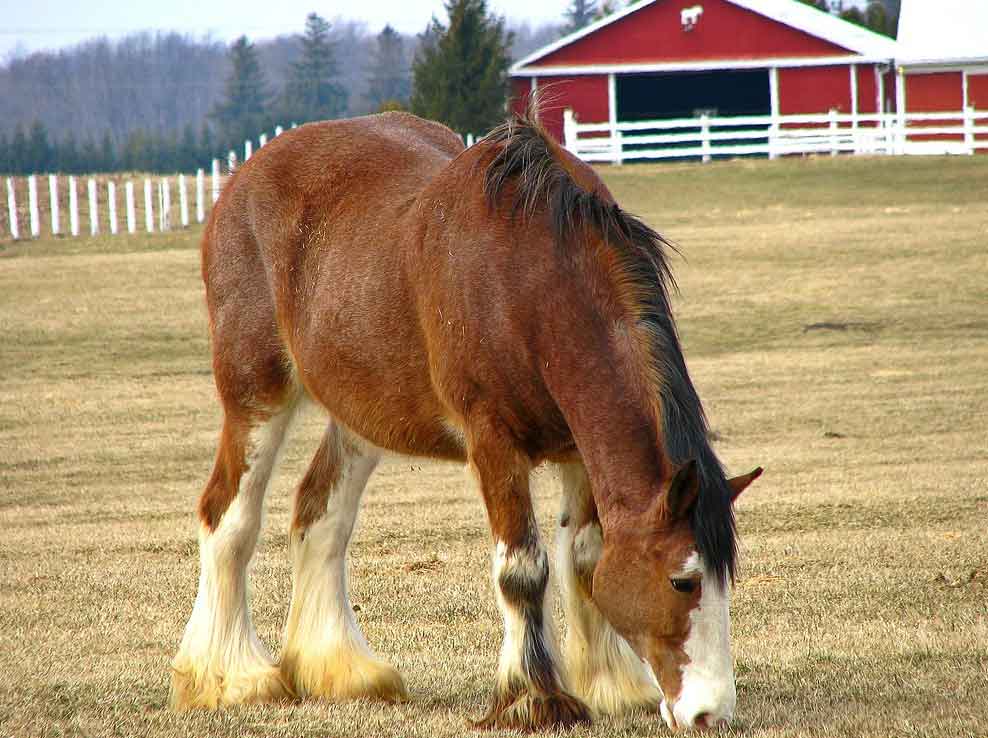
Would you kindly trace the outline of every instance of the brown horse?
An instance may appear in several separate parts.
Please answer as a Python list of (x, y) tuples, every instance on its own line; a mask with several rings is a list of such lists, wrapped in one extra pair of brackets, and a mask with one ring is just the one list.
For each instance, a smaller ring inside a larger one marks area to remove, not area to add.
[[(385, 451), (469, 462), (481, 488), (493, 537), (494, 587), (505, 624), (492, 707), (479, 726), (532, 730), (568, 725), (636, 706), (657, 708), (671, 727), (707, 726), (731, 719), (735, 703), (727, 605), (736, 552), (732, 501), (760, 472), (728, 481), (708, 443), (706, 421), (683, 359), (667, 299), (671, 279), (661, 236), (619, 207), (596, 174), (553, 142), (531, 116), (513, 119), (467, 150), (448, 128), (404, 114), (307, 125), (275, 139), (244, 164), (225, 189), (203, 234), (202, 257), (218, 390), (225, 417), (215, 467), (199, 502), (201, 571), (196, 602), (173, 666), (172, 702), (178, 709), (300, 697), (405, 699), (406, 689), (397, 671), (373, 654), (357, 625), (346, 589), (345, 556), (364, 486)], [(320, 446), (296, 494), (290, 536), (294, 588), (278, 664), (255, 636), (246, 602), (246, 571), (257, 541), (266, 486), (292, 416), (305, 399), (320, 404), (331, 417)], [(557, 560), (569, 625), (564, 659), (557, 652), (545, 604), (550, 566), (533, 515), (528, 476), (543, 461), (558, 465), (564, 488)]]

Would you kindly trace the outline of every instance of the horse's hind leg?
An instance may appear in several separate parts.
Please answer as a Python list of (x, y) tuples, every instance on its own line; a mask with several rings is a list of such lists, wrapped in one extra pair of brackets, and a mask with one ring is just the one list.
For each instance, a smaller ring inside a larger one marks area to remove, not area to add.
[(493, 574), (498, 604), (504, 620), (504, 638), (500, 655), (493, 703), (487, 715), (477, 723), (478, 727), (527, 731), (559, 728), (590, 721), (590, 712), (581, 701), (565, 691), (560, 673), (550, 613), (545, 610), (549, 574), (548, 557), (540, 541), (529, 491), (530, 459), (513, 448), (508, 436), (499, 432), (496, 422), (481, 423), (469, 431), (470, 461), (480, 483), (494, 539)]
[(262, 521), (262, 505), (267, 484), (295, 406), (294, 398), (288, 396), (274, 410), (249, 412), (227, 406), (215, 468), (199, 502), (200, 528), (200, 573), (197, 597), (178, 652), (173, 661), (171, 703), (177, 709), (200, 707), (212, 709), (225, 704), (279, 700), (291, 697), (293, 693), (256, 634), (250, 618), (247, 599), (247, 567), (253, 554)]
[(602, 534), (585, 469), (581, 462), (560, 464), (558, 468), (562, 487), (562, 507), (557, 534), (557, 568), (567, 625), (567, 633), (564, 643), (564, 659), (571, 686), (597, 713), (618, 714), (633, 708), (658, 709), (661, 702), (661, 694), (655, 681), (624, 639), (620, 637), (603, 617), (590, 597), (593, 572), (602, 549)]
[(347, 593), (346, 554), (364, 488), (379, 459), (378, 452), (330, 421), (319, 448), (297, 492), (290, 536), (290, 548), (293, 566), (293, 592), (285, 633), (281, 664), (283, 675), (300, 696), (313, 696), (336, 700), (362, 697), (389, 700), (401, 700), (407, 697), (403, 682), (397, 671), (374, 655), (359, 629)]

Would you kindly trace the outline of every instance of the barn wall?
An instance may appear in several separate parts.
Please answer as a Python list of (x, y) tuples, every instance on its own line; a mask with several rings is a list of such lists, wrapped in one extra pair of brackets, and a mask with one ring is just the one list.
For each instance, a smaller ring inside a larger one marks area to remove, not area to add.
[(857, 70), (858, 100), (858, 112), (864, 114), (868, 114), (880, 112), (877, 106), (877, 87), (875, 73), (875, 67), (872, 65), (858, 65)]
[(580, 76), (543, 78), (539, 80), (538, 87), (544, 93), (542, 115), (543, 126), (559, 141), (563, 143), (563, 112), (565, 108), (572, 108), (579, 122), (588, 123), (605, 122), (609, 120), (607, 75), (587, 75)]
[(979, 110), (988, 110), (988, 67), (975, 73), (968, 73), (968, 105)]
[[(785, 68), (778, 70), (780, 113), (784, 115), (825, 113), (832, 109), (837, 109), (843, 113), (851, 113), (850, 73), (846, 64), (844, 66)], [(874, 90), (871, 97), (874, 100)], [(874, 107), (873, 101), (869, 107)]]
[(906, 102), (909, 112), (945, 112), (960, 111), (963, 106), (963, 89), (962, 72), (927, 73), (906, 73)]
[(524, 112), (526, 108), (531, 90), (531, 77), (511, 78), (511, 97), (509, 103), (509, 111), (520, 114)]
[(851, 54), (848, 50), (722, 0), (704, 0), (701, 20), (691, 32), (683, 31), (679, 14), (685, 3), (661, 2), (655, 3), (608, 25), (538, 60), (538, 66), (548, 66), (653, 62), (737, 58), (791, 57)]

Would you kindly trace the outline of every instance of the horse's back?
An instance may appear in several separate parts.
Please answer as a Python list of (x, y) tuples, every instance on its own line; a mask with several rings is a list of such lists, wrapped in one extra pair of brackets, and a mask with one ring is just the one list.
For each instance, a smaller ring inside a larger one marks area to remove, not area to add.
[[(213, 333), (214, 365), (219, 385), (223, 373), (236, 377), (235, 384), (256, 395), (256, 380), (283, 388), (297, 378), (307, 391), (337, 419), (378, 445), (406, 452), (458, 456), (462, 453), (442, 422), (443, 411), (431, 390), (428, 354), (415, 316), (416, 299), (404, 275), (419, 221), (417, 201), (433, 179), (464, 149), (458, 137), (445, 127), (405, 114), (391, 114), (305, 125), (273, 140), (242, 166), (224, 190), (203, 239), (203, 269)], [(394, 425), (394, 416), (403, 419), (401, 427)]]

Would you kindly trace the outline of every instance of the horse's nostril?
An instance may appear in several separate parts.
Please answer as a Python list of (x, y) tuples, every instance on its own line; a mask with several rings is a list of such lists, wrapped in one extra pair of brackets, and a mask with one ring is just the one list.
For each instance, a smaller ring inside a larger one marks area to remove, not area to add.
[(705, 729), (710, 727), (710, 714), (705, 712), (706, 713), (701, 713), (694, 718), (693, 723), (693, 727), (701, 729)]

